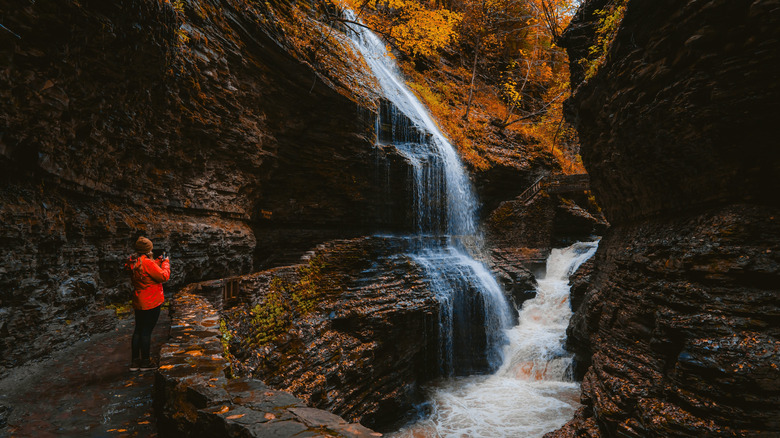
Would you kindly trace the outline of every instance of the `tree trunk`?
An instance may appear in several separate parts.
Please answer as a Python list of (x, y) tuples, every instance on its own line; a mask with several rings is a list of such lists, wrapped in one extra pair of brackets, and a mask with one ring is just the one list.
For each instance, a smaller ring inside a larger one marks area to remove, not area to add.
[(469, 91), (469, 96), (465, 113), (463, 117), (464, 120), (468, 121), (468, 119), (473, 97), (474, 85), (478, 60), (479, 53), (480, 51), (481, 41), (477, 43), (475, 48), (474, 59), (473, 61), (472, 72)]

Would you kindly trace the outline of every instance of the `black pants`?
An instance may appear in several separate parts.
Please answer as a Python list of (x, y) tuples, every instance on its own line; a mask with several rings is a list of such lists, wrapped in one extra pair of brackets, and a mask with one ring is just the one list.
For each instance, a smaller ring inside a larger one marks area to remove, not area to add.
[(132, 339), (132, 359), (150, 359), (151, 338), (152, 332), (160, 315), (161, 305), (155, 308), (147, 310), (135, 310), (135, 328)]

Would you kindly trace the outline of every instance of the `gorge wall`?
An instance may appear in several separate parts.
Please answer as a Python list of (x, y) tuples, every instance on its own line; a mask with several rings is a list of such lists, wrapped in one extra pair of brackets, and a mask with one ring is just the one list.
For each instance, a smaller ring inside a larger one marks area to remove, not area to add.
[[(239, 376), (253, 376), (273, 387), (291, 392), (311, 406), (327, 410), (376, 430), (395, 430), (416, 413), (414, 406), (424, 400), (423, 385), (440, 374), (439, 303), (426, 281), (422, 268), (403, 252), (408, 250), (408, 243), (401, 238), (375, 236), (327, 242), (318, 246), (303, 264), (263, 271), (238, 278), (240, 292), (239, 300), (222, 304), (221, 316), (230, 340), (226, 345), (234, 373)], [(209, 286), (203, 285), (198, 293), (209, 297)]]
[[(113, 307), (126, 306), (129, 284), (121, 267), (138, 235), (145, 235), (172, 255), (172, 274), (168, 293), (192, 282), (236, 275), (294, 263), (318, 242), (409, 228), (409, 163), (390, 147), (374, 148), (375, 116), (381, 106), (374, 81), (337, 32), (327, 31), (300, 3), (294, 11), (290, 2), (230, 0), (15, 1), (0, 0), (3, 27), (0, 33), (0, 246), (6, 255), (0, 263), (0, 372), (95, 332), (110, 329), (117, 319)], [(512, 157), (475, 176), (475, 185), (485, 201), (484, 218), (503, 201), (517, 195), (538, 176), (558, 169), (549, 154), (519, 157), (516, 144), (493, 148)], [(503, 253), (494, 258), (509, 290), (522, 291), (532, 279), (520, 250), (528, 241), (500, 237), (491, 241)], [(544, 250), (554, 240), (548, 236), (534, 242)]]
[[(4, 255), (0, 265), (0, 360), (6, 368), (47, 353), (50, 348), (111, 327), (116, 318), (107, 305), (127, 302), (128, 283), (121, 267), (138, 235), (146, 235), (172, 255), (172, 277), (168, 291), (194, 281), (238, 274), (285, 257), (278, 247), (283, 239), (291, 250), (330, 238), (354, 235), (382, 220), (371, 217), (374, 185), (372, 145), (374, 96), (335, 74), (330, 75), (295, 57), (279, 40), (267, 8), (248, 2), (224, 0), (173, 2), (150, 0), (1, 2), (4, 29), (0, 34), (0, 233)], [(326, 44), (316, 55), (334, 71), (351, 71), (350, 78), (360, 78), (360, 70), (348, 52)]]
[[(614, 2), (596, 0), (584, 2), (562, 39), (570, 54), (574, 92), (568, 104), (568, 116), (577, 126), (582, 144), (581, 155), (591, 177), (591, 187), (612, 226), (600, 245), (594, 262), (573, 289), (575, 313), (569, 328), (569, 345), (576, 353), (583, 374), (582, 407), (571, 422), (550, 436), (776, 436), (780, 431), (780, 308), (777, 297), (780, 280), (780, 161), (776, 132), (780, 103), (780, 1), (733, 2), (724, 0), (674, 2), (641, 0)], [(596, 10), (613, 10), (621, 4), (626, 12), (604, 61), (595, 75), (585, 80), (586, 56), (604, 22)]]

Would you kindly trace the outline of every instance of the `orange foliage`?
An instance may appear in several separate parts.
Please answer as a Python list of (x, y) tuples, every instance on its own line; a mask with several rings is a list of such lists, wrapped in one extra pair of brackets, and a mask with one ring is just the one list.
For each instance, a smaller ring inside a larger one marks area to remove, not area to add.
[(398, 22), (392, 26), (389, 33), (390, 37), (396, 40), (399, 48), (415, 57), (431, 57), (456, 39), (455, 28), (461, 20), (461, 15), (445, 9), (433, 10), (424, 7), (417, 2), (410, 1), (391, 0), (387, 3), (395, 3), (394, 7), (400, 11)]
[(458, 36), (457, 29), (463, 15), (445, 8), (429, 7), (425, 3), (413, 0), (328, 0), (339, 7), (347, 7), (359, 12), (367, 8), (376, 13), (362, 16), (367, 25), (387, 38), (404, 54), (416, 59), (436, 57), (442, 49), (455, 42)]
[(584, 172), (578, 157), (578, 143), (573, 129), (562, 120), (561, 104), (568, 95), (568, 65), (563, 50), (555, 45), (555, 39), (573, 12), (573, 0), (454, 0), (446, 2), (395, 0), (352, 0), (343, 3), (362, 13), (361, 17), (367, 24), (389, 38), (401, 55), (398, 60), (408, 79), (409, 85), (430, 110), (442, 130), (458, 148), (463, 159), (474, 168), (483, 170), (514, 156), (513, 152), (497, 152), (496, 148), (525, 145), (518, 152), (550, 157), (566, 173)]

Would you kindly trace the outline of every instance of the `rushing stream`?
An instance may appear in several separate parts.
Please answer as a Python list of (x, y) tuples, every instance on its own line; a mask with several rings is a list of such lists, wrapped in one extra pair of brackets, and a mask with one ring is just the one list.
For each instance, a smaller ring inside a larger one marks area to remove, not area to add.
[(553, 249), (547, 263), (545, 278), (538, 280), (537, 297), (525, 302), (519, 314), (519, 324), (508, 331), (510, 343), (505, 348), (505, 361), (495, 374), (488, 376), (474, 376), (449, 380), (432, 391), (432, 415), (396, 433), (393, 437), (465, 437), (506, 438), (538, 437), (561, 426), (572, 416), (578, 405), (579, 385), (571, 380), (571, 357), (564, 349), (565, 333), (571, 313), (569, 302), (569, 276), (596, 251), (597, 242), (577, 243), (565, 249)]

